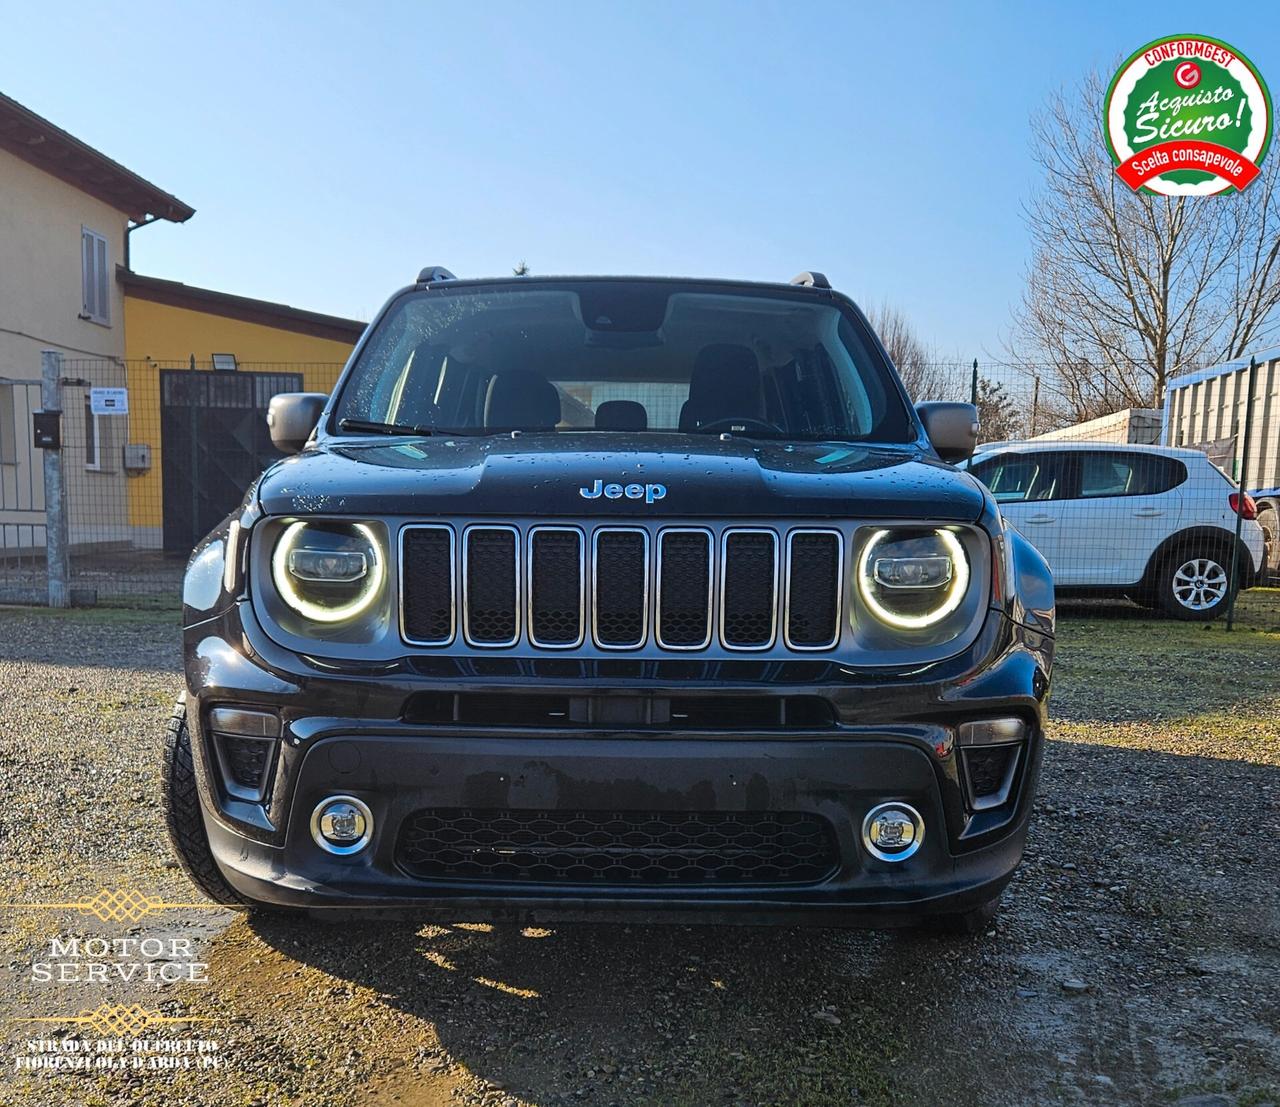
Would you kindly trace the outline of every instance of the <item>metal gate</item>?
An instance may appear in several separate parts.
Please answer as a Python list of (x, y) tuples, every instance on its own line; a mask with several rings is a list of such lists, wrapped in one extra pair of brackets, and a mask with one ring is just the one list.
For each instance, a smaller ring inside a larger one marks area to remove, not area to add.
[(41, 407), (40, 381), (0, 379), (0, 598), (13, 599), (13, 592), (42, 588), (44, 584), (46, 529), (43, 476), (40, 453), (31, 442), (32, 413)]
[(163, 505), (163, 543), (166, 551), (187, 552), (238, 504), (248, 486), (265, 467), (282, 456), (271, 443), (265, 417), (270, 398), (278, 393), (302, 390), (303, 377), (300, 373), (162, 370), (160, 374)]

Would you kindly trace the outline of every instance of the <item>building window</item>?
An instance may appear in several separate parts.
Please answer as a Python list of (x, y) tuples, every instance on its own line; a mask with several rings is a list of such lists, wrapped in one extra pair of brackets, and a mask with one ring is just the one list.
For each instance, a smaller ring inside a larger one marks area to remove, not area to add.
[(92, 412), (90, 397), (86, 394), (84, 398), (84, 443), (85, 469), (97, 471), (102, 470), (101, 457), (102, 443), (100, 417)]
[(14, 386), (9, 383), (0, 383), (0, 465), (13, 465), (17, 463), (17, 449), (16, 445), (17, 429), (14, 404)]
[(110, 326), (110, 282), (108, 244), (105, 237), (82, 226), (82, 318), (104, 325)]

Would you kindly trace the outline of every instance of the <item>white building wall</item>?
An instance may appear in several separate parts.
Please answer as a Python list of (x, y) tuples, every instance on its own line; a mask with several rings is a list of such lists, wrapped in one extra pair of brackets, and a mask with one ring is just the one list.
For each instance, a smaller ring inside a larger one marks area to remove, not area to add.
[[(124, 337), (123, 299), (114, 271), (124, 261), (127, 215), (4, 150), (0, 150), (0, 390), (6, 381), (40, 380), (42, 348), (62, 351), (68, 376), (89, 378), (94, 384), (108, 385), (123, 377)], [(27, 389), (17, 384), (0, 403), (0, 557), (6, 547), (43, 545), (43, 533), (31, 529), (43, 507), (40, 453), (31, 449)], [(86, 469), (82, 448), (64, 451), (64, 470), (73, 513), (70, 537), (73, 545), (110, 540), (127, 510), (119, 437), (113, 425), (103, 445), (99, 470)], [(109, 326), (83, 319), (82, 227), (102, 235), (108, 243)], [(82, 390), (69, 387), (64, 396), (63, 441), (81, 447), (84, 416), (69, 409), (82, 401)]]

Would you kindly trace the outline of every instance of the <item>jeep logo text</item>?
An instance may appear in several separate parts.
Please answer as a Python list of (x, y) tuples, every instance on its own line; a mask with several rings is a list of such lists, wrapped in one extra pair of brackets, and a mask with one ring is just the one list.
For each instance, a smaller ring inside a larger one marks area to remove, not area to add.
[(666, 497), (667, 489), (662, 483), (649, 483), (645, 484), (631, 483), (625, 485), (614, 483), (605, 484), (598, 478), (591, 487), (580, 487), (579, 494), (586, 499), (596, 499), (602, 496), (611, 499), (625, 498), (635, 500), (643, 499), (646, 503), (652, 504)]

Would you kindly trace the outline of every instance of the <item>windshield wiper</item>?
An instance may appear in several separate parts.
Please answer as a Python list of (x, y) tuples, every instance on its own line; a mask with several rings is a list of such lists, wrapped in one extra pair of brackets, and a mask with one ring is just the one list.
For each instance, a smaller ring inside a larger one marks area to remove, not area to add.
[(415, 425), (401, 424), (345, 418), (339, 421), (339, 428), (344, 431), (390, 435), (419, 436), (431, 435), (436, 433), (434, 428), (426, 425)]

